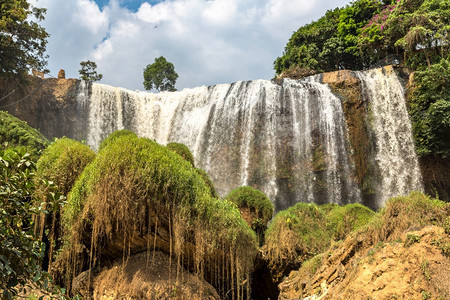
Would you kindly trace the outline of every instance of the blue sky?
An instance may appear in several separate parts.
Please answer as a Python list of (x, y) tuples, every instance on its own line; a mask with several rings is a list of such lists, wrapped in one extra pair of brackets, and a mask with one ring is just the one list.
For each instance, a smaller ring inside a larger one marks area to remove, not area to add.
[(50, 35), (47, 48), (50, 73), (55, 77), (60, 68), (66, 70), (66, 77), (79, 78), (80, 61), (93, 60), (99, 65), (97, 71), (103, 74), (102, 83), (143, 91), (143, 69), (157, 57), (163, 56), (174, 65), (179, 76), (176, 86), (179, 89), (222, 83), (229, 83), (241, 80), (270, 79), (274, 77), (273, 62), (281, 54), (291, 34), (301, 26), (319, 18), (328, 10), (347, 5), (350, 0), (163, 0), (157, 1), (129, 0), (29, 0), (34, 6), (47, 8), (46, 20), (41, 23)]

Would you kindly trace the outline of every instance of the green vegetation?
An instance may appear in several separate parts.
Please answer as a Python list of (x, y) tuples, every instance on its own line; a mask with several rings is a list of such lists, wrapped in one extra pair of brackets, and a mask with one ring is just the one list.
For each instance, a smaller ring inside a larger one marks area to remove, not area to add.
[(410, 98), (410, 113), (413, 124), (413, 131), (416, 143), (417, 154), (421, 156), (436, 155), (443, 158), (450, 157), (450, 92), (448, 88), (450, 85), (450, 60), (446, 59), (442, 59), (439, 63), (433, 65), (429, 68), (414, 73), (414, 84)]
[[(33, 235), (33, 222), (32, 217), (45, 212), (39, 205), (34, 206), (34, 188), (33, 179), (35, 175), (35, 165), (23, 148), (0, 150), (0, 258), (0, 268), (2, 275), (0, 279), (0, 290), (2, 299), (13, 299), (20, 291), (21, 287), (27, 285), (48, 291), (50, 277), (41, 268), (41, 264), (44, 257), (44, 244)], [(60, 201), (62, 197), (49, 185), (47, 190), (52, 191), (53, 199)]]
[(269, 263), (272, 269), (272, 275), (276, 278), (286, 274), (295, 267), (299, 267), (302, 262), (324, 251), (330, 246), (332, 241), (343, 239), (350, 232), (366, 225), (375, 213), (361, 204), (349, 204), (341, 207), (335, 204), (327, 204), (319, 206), (315, 204), (297, 203), (297, 204), (285, 210), (278, 213), (273, 220), (266, 232), (266, 241)]
[(194, 168), (194, 158), (191, 152), (187, 146), (181, 143), (168, 143), (166, 146), (168, 149), (174, 152), (179, 155), (185, 160), (188, 161)]
[(67, 195), (78, 177), (82, 172), (86, 165), (92, 161), (95, 157), (95, 152), (86, 145), (68, 138), (62, 138), (57, 140), (44, 150), (37, 164), (36, 184), (39, 186), (40, 183), (46, 181), (50, 181), (54, 182), (62, 194)]
[(262, 245), (264, 242), (264, 233), (267, 227), (267, 223), (272, 219), (274, 209), (273, 205), (267, 196), (262, 192), (256, 189), (247, 186), (243, 186), (233, 190), (224, 198), (233, 203), (238, 207), (249, 226), (256, 232), (260, 242)]
[(45, 9), (33, 7), (25, 0), (20, 1), (14, 0), (2, 0), (0, 7), (0, 77), (16, 78), (22, 81), (30, 68), (34, 69), (41, 70), (47, 65), (44, 54), (45, 53), (48, 34), (37, 22), (44, 20)]
[(35, 231), (41, 240), (53, 241), (47, 245), (46, 253), (49, 263), (50, 269), (54, 259), (54, 252), (61, 247), (60, 214), (60, 208), (65, 203), (55, 201), (53, 191), (49, 190), (49, 182), (55, 184), (58, 192), (66, 197), (73, 185), (87, 164), (91, 162), (95, 157), (95, 152), (91, 150), (88, 146), (76, 141), (66, 138), (58, 139), (47, 148), (44, 151), (37, 163), (37, 169), (35, 179), (36, 191), (35, 193), (41, 206), (49, 213), (41, 214), (35, 217)]
[(43, 149), (48, 145), (48, 141), (40, 132), (35, 129), (31, 128), (26, 122), (22, 121), (11, 115), (6, 112), (0, 111), (0, 144), (4, 148), (17, 147), (21, 147), (26, 149), (26, 151), (32, 154), (32, 158), (37, 160), (38, 155), (39, 151)]
[[(240, 216), (239, 212), (231, 202), (211, 198), (208, 187), (192, 165), (173, 152), (151, 140), (128, 134), (120, 136), (107, 144), (84, 170), (68, 197), (68, 202), (63, 211), (63, 217), (68, 238), (57, 260), (57, 275), (65, 277), (69, 280), (83, 269), (94, 265), (100, 261), (103, 255), (115, 253), (121, 257), (129, 254), (138, 243), (134, 239), (136, 235), (145, 237), (142, 246), (149, 251), (157, 245), (164, 248), (182, 264), (188, 261), (198, 274), (207, 274), (210, 282), (223, 294), (231, 290), (233, 294), (246, 288), (246, 284), (240, 284), (250, 276), (257, 245), (255, 235)], [(161, 244), (160, 227), (165, 228), (169, 234), (167, 244)], [(90, 254), (76, 249), (90, 249)], [(229, 272), (224, 278), (224, 272)]]
[(202, 169), (197, 168), (195, 169), (198, 174), (203, 180), (209, 191), (210, 196), (214, 198), (219, 198), (219, 196), (215, 188), (213, 183), (207, 173)]
[(80, 62), (81, 69), (79, 70), (80, 78), (81, 80), (90, 81), (99, 81), (103, 78), (103, 74), (98, 74), (96, 70), (97, 66), (95, 62), (88, 60), (89, 61), (84, 61)]
[(414, 226), (421, 227), (428, 225), (434, 225), (443, 227), (450, 222), (450, 205), (441, 200), (435, 199), (418, 192), (412, 192), (410, 195), (397, 197), (391, 199), (387, 202), (385, 207), (371, 219), (364, 231), (370, 243), (375, 244), (380, 241), (393, 241), (399, 238), (409, 228)]
[(153, 64), (149, 64), (144, 70), (143, 76), (144, 78), (144, 87), (146, 90), (150, 90), (154, 89), (158, 91), (176, 91), (175, 86), (176, 81), (178, 76), (172, 63), (167, 61), (162, 55), (161, 57), (155, 58), (155, 62)]
[(283, 55), (277, 58), (273, 65), (277, 74), (292, 74), (294, 70), (333, 71), (343, 69), (366, 69), (383, 60), (382, 64), (391, 63), (402, 58), (405, 64), (415, 69), (423, 65), (430, 65), (449, 55), (450, 39), (448, 32), (448, 25), (450, 21), (450, 6), (446, 0), (387, 0), (383, 1), (367, 0), (356, 0), (345, 7), (329, 11), (318, 20), (300, 28), (293, 34), (286, 46)]
[(129, 130), (125, 129), (121, 129), (123, 130), (119, 130), (112, 133), (100, 143), (99, 147), (99, 151), (100, 151), (104, 148), (110, 143), (114, 141), (116, 138), (127, 135), (131, 135), (137, 137), (137, 135), (133, 132)]

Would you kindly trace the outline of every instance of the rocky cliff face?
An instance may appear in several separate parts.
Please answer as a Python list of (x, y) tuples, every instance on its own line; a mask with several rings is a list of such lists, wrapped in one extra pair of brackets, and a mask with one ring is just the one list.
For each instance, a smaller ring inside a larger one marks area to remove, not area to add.
[(82, 129), (82, 120), (78, 119), (80, 111), (77, 106), (77, 101), (78, 87), (80, 83), (77, 79), (60, 79), (52, 78), (44, 79), (29, 76), (29, 83), (21, 83), (0, 79), (0, 110), (6, 111), (20, 119), (26, 121), (30, 126), (39, 130), (49, 139), (65, 136), (76, 139), (81, 137), (80, 133)]

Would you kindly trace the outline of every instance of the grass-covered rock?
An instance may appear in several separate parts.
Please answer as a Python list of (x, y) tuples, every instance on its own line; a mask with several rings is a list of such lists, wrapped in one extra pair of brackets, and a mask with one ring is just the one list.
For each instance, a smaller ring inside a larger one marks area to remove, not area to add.
[(318, 205), (311, 203), (297, 203), (297, 204), (285, 210), (278, 213), (273, 220), (266, 232), (266, 240), (265, 249), (271, 270), (273, 278), (277, 280), (286, 275), (293, 269), (298, 268), (302, 262), (323, 252), (331, 245), (332, 241), (336, 241), (342, 239), (352, 231), (367, 224), (375, 213), (368, 208), (360, 204), (348, 204), (344, 206), (340, 206), (336, 204), (330, 204)]
[(174, 152), (179, 155), (184, 159), (189, 162), (193, 167), (194, 165), (194, 158), (191, 152), (187, 146), (181, 143), (168, 143), (166, 146), (168, 149)]
[(267, 223), (272, 219), (274, 209), (273, 205), (267, 196), (262, 192), (256, 189), (247, 186), (243, 186), (233, 190), (227, 195), (225, 199), (236, 204), (240, 211), (244, 219), (251, 228), (256, 232), (261, 244), (264, 240), (264, 233), (267, 227)]
[(37, 158), (39, 150), (44, 149), (49, 143), (47, 139), (37, 130), (31, 127), (25, 122), (20, 120), (4, 111), (0, 111), (0, 144), (4, 147), (23, 147), (32, 154), (33, 158)]
[[(110, 260), (125, 257), (135, 252), (161, 250), (175, 258), (179, 264), (203, 276), (214, 286), (223, 297), (228, 292), (233, 295), (246, 289), (249, 282), (248, 277), (252, 270), (253, 259), (256, 254), (257, 244), (255, 235), (242, 218), (239, 212), (231, 202), (211, 198), (209, 189), (194, 167), (180, 156), (151, 140), (130, 135), (125, 135), (116, 138), (102, 149), (91, 164), (86, 167), (69, 194), (63, 217), (68, 237), (66, 244), (58, 258), (58, 262), (54, 272), (56, 276), (63, 276), (69, 281), (83, 270), (99, 264), (106, 258)], [(175, 273), (178, 266), (173, 266)]]

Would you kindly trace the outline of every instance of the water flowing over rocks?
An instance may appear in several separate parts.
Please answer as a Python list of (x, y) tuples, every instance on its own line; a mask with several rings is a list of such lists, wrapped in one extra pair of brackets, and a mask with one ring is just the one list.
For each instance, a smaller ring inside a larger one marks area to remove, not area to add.
[[(266, 193), (274, 204), (277, 212), (298, 202), (339, 203), (361, 202), (373, 208), (380, 208), (389, 197), (422, 189), (421, 179), (404, 98), (404, 90), (393, 67), (362, 72), (341, 71), (313, 76), (300, 80), (284, 79), (277, 83), (263, 80), (241, 82), (189, 89), (177, 92), (150, 93), (126, 90), (101, 84), (59, 79), (32, 79), (42, 81), (41, 87), (35, 82), (38, 92), (34, 94), (31, 87), (26, 90), (34, 95), (27, 102), (15, 103), (17, 98), (9, 97), (0, 103), (10, 105), (7, 109), (43, 132), (48, 137), (66, 136), (85, 141), (94, 148), (111, 132), (125, 128), (163, 144), (174, 142), (186, 144), (193, 153), (196, 165), (207, 171), (222, 197), (236, 187), (247, 185), (255, 187)], [(2, 83), (0, 95), (5, 95), (14, 87), (4, 88)], [(66, 93), (65, 101), (58, 101), (57, 93)], [(39, 112), (37, 118), (33, 111)], [(53, 97), (48, 91), (53, 90)]]

